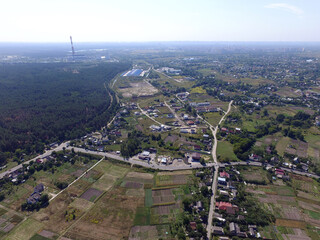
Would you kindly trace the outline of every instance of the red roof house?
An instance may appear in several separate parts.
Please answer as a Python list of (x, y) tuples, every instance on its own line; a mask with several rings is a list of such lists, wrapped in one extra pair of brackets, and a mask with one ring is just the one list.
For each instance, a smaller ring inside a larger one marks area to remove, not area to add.
[(224, 172), (220, 172), (220, 177), (225, 178), (229, 178), (230, 176), (227, 172), (223, 171)]

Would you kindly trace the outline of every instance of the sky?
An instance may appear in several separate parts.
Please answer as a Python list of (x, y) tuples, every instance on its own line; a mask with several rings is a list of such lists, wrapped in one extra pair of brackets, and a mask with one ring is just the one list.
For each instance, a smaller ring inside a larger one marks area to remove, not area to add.
[(1, 0), (0, 9), (0, 42), (68, 42), (71, 34), (75, 42), (137, 42), (160, 41), (320, 41), (320, 0), (314, 0), (111, 0)]

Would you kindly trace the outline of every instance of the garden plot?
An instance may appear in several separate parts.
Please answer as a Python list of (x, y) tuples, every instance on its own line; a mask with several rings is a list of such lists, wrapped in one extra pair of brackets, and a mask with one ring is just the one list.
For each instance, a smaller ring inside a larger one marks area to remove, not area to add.
[(175, 201), (175, 200), (172, 189), (163, 189), (161, 190), (152, 190), (152, 200), (154, 205), (167, 203), (171, 203)]
[(308, 155), (308, 143), (302, 141), (296, 140), (291, 139), (289, 146), (288, 144), (285, 151), (286, 152), (290, 154), (297, 155), (297, 156), (306, 158)]
[(272, 203), (276, 204), (279, 201), (293, 202), (295, 201), (295, 197), (286, 196), (272, 195), (271, 195), (268, 194), (263, 197), (258, 197), (259, 201), (263, 203)]
[(131, 228), (129, 236), (129, 240), (145, 240), (164, 239), (170, 239), (168, 235), (169, 230), (170, 232), (169, 225), (158, 225), (156, 226), (135, 226)]
[(56, 239), (58, 237), (57, 234), (54, 233), (46, 230), (42, 230), (38, 235), (39, 235), (45, 238), (50, 239)]
[(12, 240), (29, 239), (40, 230), (43, 226), (43, 224), (31, 218), (30, 218), (23, 222), (8, 235), (5, 239), (8, 240)]
[(175, 204), (169, 205), (157, 206), (152, 208), (154, 213), (160, 215), (167, 215), (171, 214), (174, 210), (176, 210), (180, 208), (180, 204), (176, 203)]
[(125, 194), (126, 189), (121, 187), (117, 187), (106, 193), (100, 198), (86, 215), (81, 218), (64, 236), (69, 238), (78, 240), (87, 239), (106, 239), (106, 235), (110, 239), (120, 239), (127, 238), (131, 229), (136, 211), (138, 206), (143, 206), (144, 196), (129, 196)]
[(86, 192), (81, 195), (81, 199), (82, 198), (88, 201), (93, 202), (100, 196), (103, 192), (97, 189), (93, 188), (89, 188)]
[(158, 173), (156, 176), (156, 186), (163, 186), (180, 185), (187, 184), (188, 178), (190, 177), (188, 176), (192, 174), (192, 172), (187, 170), (186, 171), (182, 171), (165, 173)]

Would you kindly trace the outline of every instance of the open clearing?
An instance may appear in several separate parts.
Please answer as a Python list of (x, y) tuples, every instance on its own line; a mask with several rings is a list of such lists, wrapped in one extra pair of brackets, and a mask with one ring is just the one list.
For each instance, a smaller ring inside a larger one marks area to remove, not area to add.
[(119, 88), (119, 92), (121, 92), (123, 96), (123, 97), (130, 98), (134, 96), (140, 97), (143, 96), (150, 96), (155, 94), (159, 91), (149, 83), (144, 81), (140, 81), (142, 82), (134, 82), (129, 83), (130, 86), (126, 88)]

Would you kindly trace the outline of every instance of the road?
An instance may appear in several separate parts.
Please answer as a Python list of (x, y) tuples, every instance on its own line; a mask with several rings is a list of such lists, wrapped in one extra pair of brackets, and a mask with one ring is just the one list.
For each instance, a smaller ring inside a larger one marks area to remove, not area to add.
[(214, 165), (215, 169), (213, 179), (212, 188), (212, 195), (210, 201), (210, 205), (208, 217), (207, 232), (207, 238), (209, 239), (211, 238), (212, 226), (212, 221), (215, 208), (215, 196), (217, 188), (217, 183), (219, 168), (219, 164), (217, 160), (217, 153), (216, 155), (218, 141), (217, 140), (216, 134), (217, 134), (218, 127), (229, 113), (230, 112), (233, 101), (230, 101), (227, 112), (226, 112), (220, 120), (218, 124), (215, 128), (210, 124), (208, 123), (212, 132), (214, 139), (214, 144), (212, 150), (212, 157), (214, 161)]
[[(194, 163), (191, 165), (183, 165), (179, 166), (171, 165), (164, 165), (150, 164), (146, 161), (139, 160), (137, 157), (133, 157), (128, 159), (126, 159), (119, 155), (114, 153), (101, 152), (82, 149), (83, 148), (73, 148), (76, 153), (77, 152), (85, 153), (89, 154), (98, 155), (104, 157), (113, 159), (131, 164), (131, 165), (135, 165), (140, 166), (151, 169), (158, 170), (168, 171), (181, 170), (194, 169), (206, 167), (211, 167), (214, 165), (213, 164), (205, 166), (204, 166), (199, 163)], [(68, 147), (67, 150), (71, 150), (72, 148), (73, 147)]]
[(137, 106), (138, 108), (142, 113), (143, 114), (153, 121), (160, 125), (160, 126), (163, 125), (165, 124), (163, 124), (151, 117), (143, 110), (141, 108), (137, 102)]
[(61, 151), (69, 145), (69, 141), (68, 141), (61, 144), (56, 148), (51, 150), (49, 150), (42, 154), (34, 158), (24, 162), (23, 163), (16, 166), (4, 172), (0, 173), (0, 179), (1, 179), (6, 175), (19, 169), (23, 167), (23, 164), (28, 164), (32, 161), (36, 161), (36, 159), (41, 158), (43, 158), (47, 156), (50, 156), (53, 151)]
[(186, 128), (187, 126), (185, 124), (179, 117), (176, 113), (165, 100), (164, 102), (167, 107), (175, 117), (178, 121), (182, 128)]

